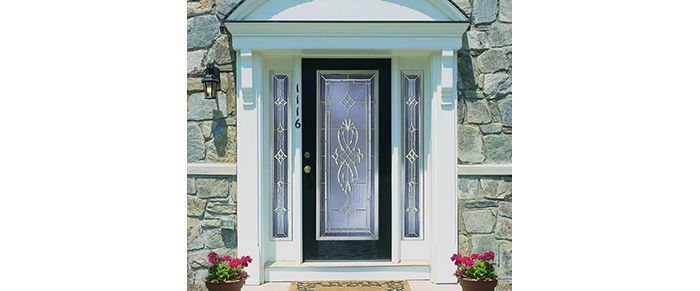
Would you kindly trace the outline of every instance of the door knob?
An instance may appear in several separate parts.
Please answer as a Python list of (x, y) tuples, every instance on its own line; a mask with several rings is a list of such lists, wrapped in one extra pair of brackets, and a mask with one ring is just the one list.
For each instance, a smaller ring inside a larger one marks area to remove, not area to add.
[(309, 174), (311, 171), (311, 167), (308, 165), (304, 166), (303, 169), (304, 173)]

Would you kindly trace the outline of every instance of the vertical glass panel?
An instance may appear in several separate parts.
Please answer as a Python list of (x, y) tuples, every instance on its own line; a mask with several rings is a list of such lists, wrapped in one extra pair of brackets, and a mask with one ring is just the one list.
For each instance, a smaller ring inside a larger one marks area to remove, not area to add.
[(319, 160), (320, 177), (318, 225), (317, 239), (322, 240), (378, 240), (376, 217), (377, 203), (376, 163), (374, 157), (377, 144), (376, 129), (374, 131), (377, 93), (376, 83), (377, 75), (376, 71), (329, 72), (319, 71), (319, 141), (321, 156)]
[(420, 74), (403, 74), (404, 96), (404, 141), (404, 205), (404, 238), (421, 238), (421, 209), (420, 205), (421, 199), (420, 192), (420, 124), (419, 120), (420, 112)]
[(288, 145), (288, 123), (287, 119), (288, 107), (288, 86), (289, 79), (287, 75), (273, 75), (273, 106), (274, 110), (273, 119), (273, 143), (274, 148), (273, 153), (273, 203), (272, 222), (273, 238), (289, 238), (288, 195)]

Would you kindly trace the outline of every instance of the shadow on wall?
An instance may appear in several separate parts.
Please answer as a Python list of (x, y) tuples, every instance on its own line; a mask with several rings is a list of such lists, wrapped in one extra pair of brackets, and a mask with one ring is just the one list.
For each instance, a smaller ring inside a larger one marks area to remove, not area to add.
[(221, 157), (225, 156), (226, 149), (228, 144), (228, 140), (227, 136), (228, 132), (228, 126), (225, 119), (226, 117), (225, 112), (226, 108), (222, 111), (218, 102), (217, 103), (217, 109), (212, 111), (213, 116), (212, 127), (212, 136), (213, 142), (217, 155)]

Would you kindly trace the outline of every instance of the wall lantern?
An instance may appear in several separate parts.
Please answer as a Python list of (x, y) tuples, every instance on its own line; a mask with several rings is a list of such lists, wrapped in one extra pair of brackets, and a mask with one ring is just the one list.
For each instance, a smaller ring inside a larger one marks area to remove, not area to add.
[(217, 87), (220, 80), (220, 70), (212, 63), (208, 63), (205, 70), (205, 76), (202, 80), (205, 90), (205, 99), (216, 99), (217, 95)]

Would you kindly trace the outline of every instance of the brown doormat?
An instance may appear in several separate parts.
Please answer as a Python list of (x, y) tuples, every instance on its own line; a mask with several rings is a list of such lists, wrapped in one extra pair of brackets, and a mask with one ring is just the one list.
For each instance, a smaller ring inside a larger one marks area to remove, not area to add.
[(411, 291), (408, 282), (404, 280), (402, 281), (299, 281), (294, 281), (289, 288), (288, 291)]

